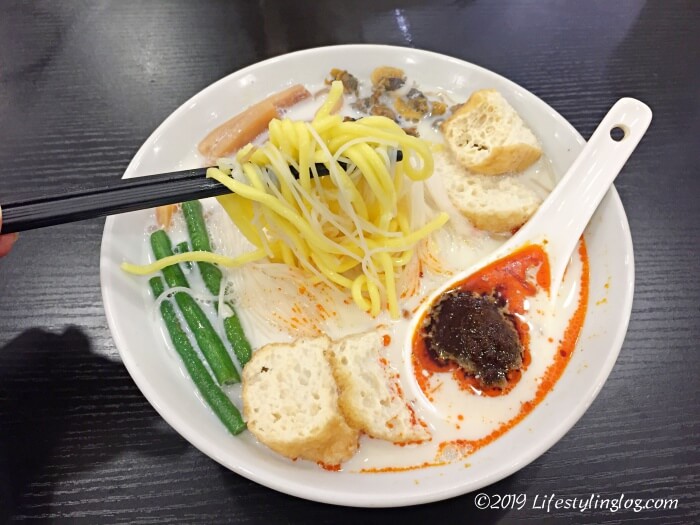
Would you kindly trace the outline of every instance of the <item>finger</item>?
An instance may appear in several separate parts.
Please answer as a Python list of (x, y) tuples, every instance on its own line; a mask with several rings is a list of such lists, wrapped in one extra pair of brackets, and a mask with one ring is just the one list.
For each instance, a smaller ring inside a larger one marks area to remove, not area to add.
[(11, 233), (13, 234), (0, 235), (0, 257), (5, 256), (11, 249), (18, 237), (17, 233)]

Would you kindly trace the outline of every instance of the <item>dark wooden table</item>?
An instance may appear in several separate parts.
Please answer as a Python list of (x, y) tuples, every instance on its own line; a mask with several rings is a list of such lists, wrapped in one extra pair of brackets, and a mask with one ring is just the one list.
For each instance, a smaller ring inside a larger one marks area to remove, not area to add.
[(561, 510), (481, 511), (474, 506), (474, 494), (415, 508), (376, 510), (348, 509), (307, 502), (268, 490), (230, 472), (201, 454), (165, 424), (137, 389), (120, 361), (105, 320), (100, 295), (98, 262), (103, 219), (24, 233), (10, 256), (0, 261), (0, 521), (43, 520), (92, 523), (125, 522), (346, 523), (355, 522), (538, 522), (543, 518), (604, 523), (638, 520), (653, 523), (697, 523), (700, 512), (700, 322), (700, 280), (698, 276), (700, 240), (700, 3), (693, 1), (622, 1), (614, 2), (421, 0), (387, 1), (103, 1), (24, 2), (4, 0), (0, 5), (0, 200), (57, 189), (68, 189), (118, 178), (141, 143), (161, 121), (190, 96), (226, 74), (264, 58), (297, 49), (337, 43), (368, 42), (411, 46), (450, 54), (500, 72), (546, 100), (587, 138), (606, 109), (619, 97), (627, 95), (646, 101), (655, 111), (655, 121), (617, 183), (633, 232), (637, 272), (634, 308), (626, 341), (609, 381), (583, 418), (556, 446), (520, 472), (486, 489), (485, 493), (586, 497), (677, 498), (677, 509), (614, 512)]

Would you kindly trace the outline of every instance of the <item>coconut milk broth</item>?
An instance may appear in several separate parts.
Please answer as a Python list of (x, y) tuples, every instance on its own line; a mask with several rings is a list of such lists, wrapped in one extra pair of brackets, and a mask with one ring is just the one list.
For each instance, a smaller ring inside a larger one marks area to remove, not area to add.
[[(432, 440), (426, 443), (401, 446), (363, 436), (358, 453), (341, 467), (345, 471), (414, 467), (463, 459), (461, 452), (449, 457), (439, 454), (440, 443), (461, 439), (472, 440), (484, 437), (515, 416), (524, 402), (533, 400), (545, 370), (551, 363), (568, 322), (578, 303), (582, 263), (578, 256), (574, 256), (553, 308), (544, 291), (530, 298), (526, 321), (530, 324), (532, 360), (516, 386), (506, 395), (498, 397), (481, 396), (460, 390), (450, 374), (435, 374), (432, 379), (436, 387), (430, 402), (415, 381), (411, 360), (414, 313), (430, 294), (453, 279), (451, 272), (436, 274), (425, 271), (417, 294), (401, 302), (401, 308), (409, 315), (393, 321), (385, 311), (375, 319), (362, 312), (352, 303), (336, 302), (334, 315), (324, 325), (324, 331), (333, 339), (375, 328), (390, 336), (390, 343), (385, 349), (387, 359), (399, 376), (404, 395), (430, 429)], [(493, 236), (475, 229), (466, 238), (447, 228), (432, 236), (441, 256), (454, 273), (467, 268), (487, 255), (507, 240), (507, 236)], [(215, 199), (208, 199), (203, 202), (213, 249), (222, 254), (233, 256), (252, 250), (252, 246), (237, 230)], [(237, 313), (254, 349), (271, 342), (292, 340), (300, 335), (291, 330), (265, 324), (252, 309), (238, 308)], [(549, 160), (544, 156), (523, 175), (542, 196), (552, 189), (556, 180)], [(223, 334), (222, 320), (216, 312), (216, 298), (209, 295), (196, 269), (185, 274), (215, 328)], [(292, 108), (284, 116), (297, 120), (311, 120), (323, 99), (324, 84), (306, 85), (310, 92), (320, 94)], [(151, 295), (145, 287), (145, 301), (154, 318), (154, 326), (166, 344), (168, 359), (175, 363), (188, 381), (187, 373), (171, 345)], [(433, 119), (427, 119), (417, 126), (421, 138), (442, 146), (442, 138)], [(181, 213), (176, 213), (169, 234), (174, 245), (187, 239), (187, 230)], [(178, 164), (179, 170), (202, 166), (204, 161), (194, 145)], [(242, 407), (240, 384), (225, 389), (236, 405)], [(351, 107), (352, 97), (347, 97), (341, 114), (356, 117), (363, 116)], [(470, 93), (443, 93), (452, 100), (465, 100)], [(145, 234), (143, 260), (153, 261)], [(255, 442), (251, 435), (234, 438)], [(146, 234), (156, 228), (152, 223)], [(232, 356), (230, 345), (222, 338)], [(245, 267), (241, 271), (245, 282)]]

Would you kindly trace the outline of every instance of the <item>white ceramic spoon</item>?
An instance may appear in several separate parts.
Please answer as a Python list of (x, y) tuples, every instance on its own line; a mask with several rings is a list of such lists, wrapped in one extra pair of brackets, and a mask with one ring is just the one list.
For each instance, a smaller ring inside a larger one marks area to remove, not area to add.
[[(540, 244), (548, 255), (551, 272), (550, 297), (554, 302), (566, 268), (585, 228), (610, 186), (645, 133), (651, 121), (652, 113), (649, 107), (640, 101), (630, 98), (622, 98), (611, 108), (572, 165), (538, 210), (522, 228), (496, 251), (452, 280), (450, 284), (435, 293), (427, 303), (432, 304), (435, 298), (491, 262), (498, 260), (528, 244)], [(616, 128), (624, 135), (616, 141), (610, 134)]]

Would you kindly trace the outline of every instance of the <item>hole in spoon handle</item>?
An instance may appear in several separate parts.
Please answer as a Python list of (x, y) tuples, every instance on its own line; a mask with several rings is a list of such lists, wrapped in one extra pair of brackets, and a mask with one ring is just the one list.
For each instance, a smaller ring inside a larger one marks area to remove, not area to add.
[(617, 142), (624, 140), (629, 131), (625, 126), (621, 125), (617, 125), (610, 130), (610, 135), (613, 140)]

